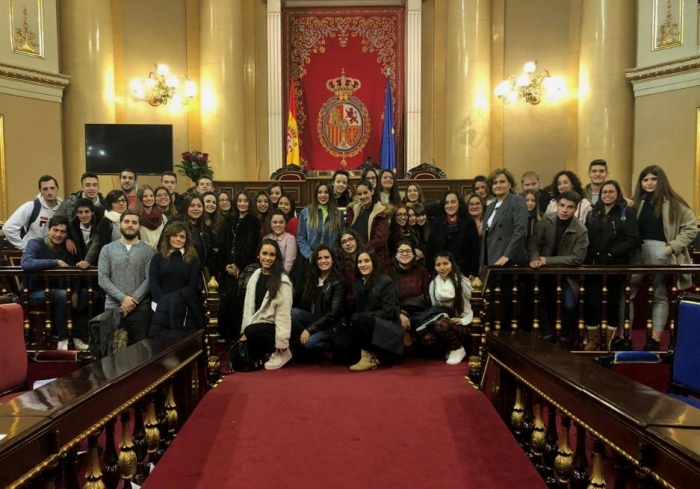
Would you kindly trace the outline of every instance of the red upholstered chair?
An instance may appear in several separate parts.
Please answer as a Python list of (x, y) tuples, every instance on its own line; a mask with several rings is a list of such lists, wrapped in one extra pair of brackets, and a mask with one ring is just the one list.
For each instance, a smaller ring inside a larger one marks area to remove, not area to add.
[(294, 164), (290, 164), (282, 167), (271, 174), (270, 179), (276, 181), (306, 181), (306, 172), (299, 166)]
[(446, 179), (447, 177), (443, 170), (435, 166), (428, 163), (421, 163), (421, 164), (413, 168), (406, 173), (406, 179), (428, 180), (437, 179)]
[(24, 340), (23, 321), (23, 311), (21, 306), (17, 304), (5, 304), (0, 306), (0, 403), (4, 403), (28, 390), (36, 379), (43, 378), (53, 378), (61, 376), (79, 368), (77, 360), (77, 352), (65, 351), (51, 351), (37, 358), (37, 363), (29, 362)]

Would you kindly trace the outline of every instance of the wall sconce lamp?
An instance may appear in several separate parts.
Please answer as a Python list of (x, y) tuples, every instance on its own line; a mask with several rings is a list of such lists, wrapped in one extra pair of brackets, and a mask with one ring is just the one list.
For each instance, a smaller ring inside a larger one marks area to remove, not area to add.
[(544, 96), (549, 99), (554, 100), (562, 96), (564, 89), (564, 83), (562, 79), (557, 77), (552, 77), (546, 69), (539, 74), (534, 76), (536, 69), (536, 62), (530, 61), (523, 65), (523, 72), (519, 75), (511, 75), (497, 86), (494, 92), (497, 97), (502, 100), (504, 104), (509, 104), (522, 99), (533, 105), (539, 104)]
[(197, 94), (197, 85), (184, 74), (179, 76), (169, 75), (169, 70), (167, 65), (156, 65), (156, 73), (150, 72), (147, 78), (143, 80), (135, 79), (131, 81), (130, 85), (134, 98), (146, 101), (152, 106), (166, 105), (171, 99), (174, 103), (179, 103), (185, 105)]

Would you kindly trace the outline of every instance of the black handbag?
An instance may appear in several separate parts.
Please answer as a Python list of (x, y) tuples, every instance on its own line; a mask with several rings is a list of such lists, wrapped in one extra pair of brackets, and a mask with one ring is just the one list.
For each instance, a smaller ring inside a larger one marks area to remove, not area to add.
[(250, 352), (247, 342), (238, 340), (229, 347), (228, 357), (229, 357), (230, 368), (232, 372), (248, 372), (262, 369), (264, 365), (263, 359), (255, 359)]

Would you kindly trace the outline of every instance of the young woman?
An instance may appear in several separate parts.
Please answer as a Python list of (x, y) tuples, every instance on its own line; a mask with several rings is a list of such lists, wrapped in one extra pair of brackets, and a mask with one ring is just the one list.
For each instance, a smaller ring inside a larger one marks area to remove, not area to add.
[(174, 216), (177, 212), (174, 206), (172, 197), (168, 191), (165, 187), (160, 186), (155, 188), (154, 192), (155, 196), (155, 202), (162, 215), (168, 219)]
[(388, 276), (381, 274), (381, 262), (376, 252), (371, 247), (365, 247), (359, 250), (357, 261), (357, 274), (359, 278), (353, 283), (353, 292), (355, 299), (356, 311), (351, 317), (350, 323), (351, 331), (355, 341), (361, 348), (361, 357), (359, 361), (350, 367), (350, 371), (357, 372), (375, 369), (380, 365), (376, 355), (377, 348), (401, 356), (404, 352), (403, 331), (399, 317), (400, 312), (397, 289), (393, 281)]
[(267, 190), (267, 194), (269, 197), (270, 203), (273, 209), (277, 207), (280, 197), (284, 194), (284, 190), (282, 184), (275, 182), (269, 185)]
[(203, 328), (205, 318), (201, 301), (198, 292), (201, 264), (192, 243), (192, 237), (187, 226), (182, 222), (174, 222), (164, 230), (158, 253), (153, 256), (150, 265), (148, 282), (154, 314), (152, 318), (149, 336), (153, 337), (158, 336), (165, 330), (176, 330), (184, 328)]
[(479, 238), (475, 223), (469, 216), (464, 202), (458, 193), (450, 190), (445, 193), (441, 205), (443, 210), (442, 215), (437, 217), (431, 222), (426, 251), (426, 263), (435, 263), (435, 259), (438, 253), (444, 250), (451, 252), (454, 256), (462, 273), (466, 276), (477, 276), (479, 271), (479, 251), (480, 247)]
[(528, 224), (526, 236), (527, 242), (530, 240), (537, 222), (539, 222), (542, 216), (539, 206), (539, 202), (538, 193), (530, 188), (520, 194), (525, 200), (528, 211)]
[(487, 178), (485, 175), (478, 175), (473, 178), (472, 184), (472, 193), (480, 197), (484, 202), (488, 202), (490, 197), (488, 189)]
[(223, 243), (226, 225), (224, 217), (218, 212), (218, 199), (215, 193), (211, 192), (205, 192), (202, 196), (204, 207), (204, 225), (210, 234), (214, 253), (218, 253)]
[(105, 209), (104, 218), (99, 221), (98, 226), (99, 251), (107, 244), (120, 239), (121, 235), (120, 224), (121, 215), (128, 209), (128, 202), (126, 194), (121, 190), (111, 190), (105, 198)]
[(390, 234), (388, 244), (389, 251), (392, 255), (396, 253), (399, 242), (405, 240), (410, 242), (418, 259), (423, 259), (423, 253), (420, 241), (413, 228), (409, 225), (408, 208), (403, 204), (398, 204), (394, 209), (394, 214), (390, 226)]
[[(589, 243), (585, 263), (599, 266), (628, 265), (632, 254), (641, 246), (640, 234), (635, 210), (627, 206), (620, 187), (616, 181), (610, 180), (603, 183), (599, 190), (599, 199), (588, 216), (586, 222)], [(603, 275), (585, 275), (585, 302), (584, 315), (588, 339), (585, 350), (590, 351), (599, 350), (600, 340), (598, 336), (598, 327), (601, 323)], [(610, 345), (619, 325), (619, 308), (625, 279), (624, 275), (606, 275), (607, 298), (606, 316), (607, 328), (606, 337)]]
[(347, 296), (347, 303), (350, 307), (354, 305), (354, 301), (352, 293), (352, 286), (356, 278), (357, 258), (358, 250), (364, 246), (364, 242), (359, 233), (350, 227), (346, 227), (339, 236), (338, 245), (339, 267), (346, 286)]
[(467, 355), (464, 345), (469, 343), (470, 337), (469, 325), (474, 317), (470, 304), (472, 285), (468, 278), (461, 273), (454, 256), (448, 252), (440, 252), (435, 256), (434, 267), (436, 274), (429, 287), (430, 300), (433, 306), (437, 306), (451, 310), (450, 317), (443, 317), (435, 322), (433, 329), (437, 342), (448, 347), (447, 364), (452, 365), (458, 365)]
[(413, 183), (409, 184), (405, 192), (405, 194), (401, 202), (409, 207), (411, 207), (417, 204), (421, 204), (425, 201), (421, 187), (417, 184)]
[(278, 201), (278, 208), (284, 212), (287, 221), (287, 225), (286, 230), (291, 234), (296, 237), (298, 228), (298, 219), (296, 216), (296, 203), (292, 196), (287, 194), (283, 194)]
[(292, 328), (293, 334), (307, 350), (321, 350), (331, 346), (336, 335), (343, 328), (345, 319), (344, 315), (346, 299), (346, 286), (340, 273), (331, 248), (325, 244), (320, 244), (312, 254), (311, 261), (302, 297), (302, 308), (292, 308)]
[(202, 266), (209, 268), (210, 272), (216, 273), (216, 256), (214, 255), (211, 236), (204, 222), (204, 204), (201, 196), (192, 193), (185, 196), (180, 214), (172, 218), (170, 222), (183, 222), (190, 232), (192, 237), (192, 243), (196, 251)]
[(400, 316), (401, 324), (404, 330), (409, 333), (418, 326), (418, 316), (429, 307), (429, 288), (430, 278), (426, 269), (417, 262), (412, 243), (407, 240), (400, 240), (393, 261), (393, 265), (390, 275), (396, 284), (401, 311)]
[(141, 222), (140, 233), (140, 239), (154, 248), (156, 248), (161, 234), (167, 221), (160, 210), (155, 204), (155, 195), (152, 187), (148, 185), (141, 185), (137, 193), (137, 205), (136, 212), (139, 214)]
[(269, 229), (269, 216), (271, 208), (271, 204), (270, 199), (266, 192), (261, 190), (256, 193), (253, 214), (259, 219), (261, 226), (261, 233), (266, 234)]
[(219, 333), (226, 338), (232, 338), (237, 336), (240, 328), (242, 311), (242, 302), (239, 295), (238, 278), (242, 275), (245, 268), (255, 260), (255, 251), (258, 247), (260, 240), (260, 222), (251, 212), (252, 200), (247, 192), (241, 191), (236, 195), (235, 208), (227, 222), (224, 246), (220, 251), (222, 264), (223, 288), (223, 295), (219, 309)]
[(287, 222), (285, 212), (279, 208), (272, 211), (270, 218), (271, 233), (264, 238), (275, 240), (278, 244), (281, 252), (279, 259), (282, 259), (285, 272), (289, 274), (297, 256), (297, 245), (295, 237), (286, 231)]
[(232, 206), (231, 197), (227, 191), (220, 191), (217, 195), (218, 207), (218, 211), (221, 216), (225, 218), (231, 214)]
[(331, 185), (322, 181), (316, 184), (312, 203), (303, 209), (299, 218), (299, 225), (297, 231), (297, 241), (299, 252), (309, 261), (314, 249), (321, 243), (332, 245), (336, 240), (341, 228), (340, 216), (337, 210), (335, 199), (331, 199)]
[[(692, 264), (688, 248), (699, 232), (692, 210), (682, 197), (674, 191), (663, 169), (656, 164), (644, 168), (639, 175), (634, 194), (634, 199), (642, 242), (641, 255), (641, 264), (651, 265)], [(658, 350), (660, 339), (668, 319), (667, 276), (660, 274), (654, 274), (652, 283), (653, 289), (652, 318), (653, 325), (652, 340), (647, 343), (645, 349)], [(678, 279), (678, 288), (683, 289), (691, 286), (690, 275), (681, 275)], [(641, 275), (632, 276), (632, 299), (642, 279)]]
[(344, 209), (349, 205), (351, 198), (349, 187), (349, 173), (344, 170), (337, 170), (332, 174), (331, 184), (333, 188), (333, 197), (336, 201), (337, 207), (340, 209)]
[(384, 205), (388, 214), (392, 213), (393, 206), (399, 204), (401, 200), (397, 185), (392, 171), (388, 170), (381, 170), (379, 178), (379, 188), (380, 186), (379, 198), (380, 202)]
[(346, 219), (346, 225), (356, 230), (366, 244), (374, 249), (380, 258), (384, 270), (390, 266), (390, 255), (388, 249), (389, 225), (384, 206), (378, 200), (377, 194), (372, 188), (370, 182), (362, 181), (356, 186), (356, 195), (359, 200), (348, 207)]
[(360, 181), (365, 181), (371, 184), (372, 190), (376, 190), (378, 185), (379, 177), (378, 171), (370, 168), (371, 169), (365, 169), (361, 174)]
[(415, 227), (416, 233), (424, 248), (427, 243), (429, 233), (430, 225), (427, 214), (426, 210), (423, 204), (415, 204), (412, 208), (415, 214)]
[(555, 174), (552, 183), (552, 198), (544, 213), (556, 212), (557, 208), (557, 198), (562, 192), (569, 191), (574, 191), (579, 194), (582, 198), (575, 215), (580, 221), (585, 224), (586, 218), (592, 207), (590, 201), (584, 197), (586, 195), (583, 190), (580, 180), (575, 173), (567, 170), (563, 170)]
[(280, 257), (281, 253), (276, 241), (264, 238), (258, 250), (258, 259), (262, 268), (255, 271), (248, 282), (245, 298), (241, 334), (241, 340), (246, 341), (253, 357), (261, 359), (270, 354), (264, 369), (271, 370), (279, 369), (293, 357), (289, 347), (291, 327), (292, 284), (283, 267)]
[(469, 215), (474, 221), (477, 227), (477, 231), (480, 238), (483, 234), (483, 218), (486, 207), (485, 201), (475, 194), (468, 194), (465, 200), (467, 207)]

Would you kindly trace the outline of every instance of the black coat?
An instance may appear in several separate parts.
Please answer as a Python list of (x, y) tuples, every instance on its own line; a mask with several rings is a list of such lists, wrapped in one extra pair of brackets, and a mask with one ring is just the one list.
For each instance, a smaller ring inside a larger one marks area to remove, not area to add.
[(369, 315), (375, 317), (375, 326), (372, 341), (373, 345), (398, 355), (402, 355), (404, 351), (403, 334), (399, 316), (400, 312), (397, 289), (393, 281), (387, 275), (377, 274), (372, 280), (366, 283), (360, 278), (353, 283), (353, 289), (356, 307), (356, 312)]
[(320, 292), (316, 296), (314, 302), (314, 315), (316, 319), (306, 330), (311, 334), (324, 330), (337, 330), (343, 327), (343, 320), (346, 298), (346, 287), (342, 277), (337, 272), (332, 272), (325, 280)]
[(260, 221), (251, 213), (247, 213), (243, 218), (233, 217), (228, 217), (227, 220), (224, 245), (220, 251), (220, 263), (223, 270), (227, 264), (235, 264), (241, 272), (256, 259), (256, 255), (260, 240)]
[(596, 203), (595, 207), (587, 216), (586, 223), (589, 243), (585, 263), (599, 265), (628, 265), (633, 252), (641, 246), (641, 238), (635, 209), (630, 208), (624, 204), (616, 204), (606, 215), (602, 204)]
[(427, 244), (426, 266), (430, 271), (434, 266), (434, 261), (437, 254), (442, 251), (448, 251), (453, 254), (462, 273), (467, 276), (477, 276), (479, 271), (479, 264), (480, 244), (478, 232), (474, 220), (468, 217), (458, 219), (456, 227), (449, 228), (443, 212), (442, 216), (436, 217), (431, 223)]

